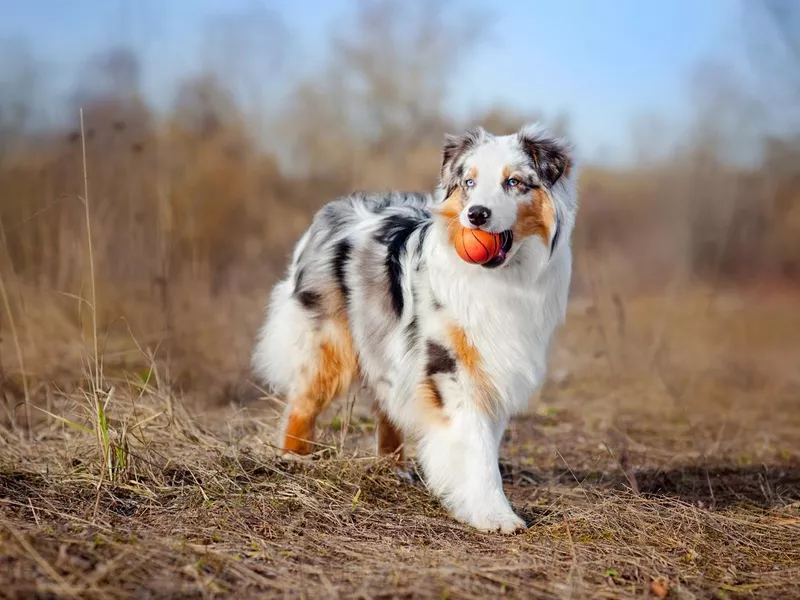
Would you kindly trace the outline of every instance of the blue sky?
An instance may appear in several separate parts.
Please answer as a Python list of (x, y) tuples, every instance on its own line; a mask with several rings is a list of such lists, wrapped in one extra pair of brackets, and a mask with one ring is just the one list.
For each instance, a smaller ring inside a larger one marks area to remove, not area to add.
[[(501, 4), (486, 0), (469, 0), (469, 5), (485, 10), (492, 18), (488, 37), (454, 75), (449, 102), (452, 111), (461, 116), (495, 105), (509, 106), (523, 113), (541, 111), (548, 115), (569, 113), (572, 135), (586, 157), (620, 158), (624, 156), (633, 117), (656, 113), (679, 126), (688, 111), (686, 81), (692, 67), (702, 60), (732, 54), (742, 32), (741, 5), (737, 0), (506, 0)], [(4, 4), (0, 38), (24, 39), (36, 55), (46, 61), (54, 90), (69, 90), (87, 56), (104, 47), (127, 43), (140, 51), (145, 67), (147, 89), (156, 96), (167, 94), (181, 74), (199, 70), (203, 30), (212, 17), (261, 6), (278, 11), (286, 23), (295, 68), (302, 69), (324, 57), (326, 33), (353, 10), (355, 2), (344, 0), (69, 0), (27, 0), (23, 2), (0, 0)], [(467, 4), (464, 0), (454, 0), (454, 19)]]

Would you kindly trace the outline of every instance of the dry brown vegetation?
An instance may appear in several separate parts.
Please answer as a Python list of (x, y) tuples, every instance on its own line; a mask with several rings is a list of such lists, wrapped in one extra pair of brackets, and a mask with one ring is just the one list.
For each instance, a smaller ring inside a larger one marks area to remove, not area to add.
[[(555, 376), (532, 405), (531, 414), (513, 422), (503, 446), (503, 467), (512, 503), (531, 525), (526, 533), (508, 538), (477, 533), (450, 520), (420, 483), (408, 484), (372, 455), (374, 422), (364, 402), (332, 408), (324, 423), (318, 457), (306, 465), (281, 462), (270, 445), (280, 403), (266, 400), (223, 407), (200, 407), (190, 393), (182, 397), (165, 387), (157, 370), (145, 376), (108, 377), (109, 391), (53, 390), (45, 407), (53, 417), (37, 412), (31, 441), (7, 431), (2, 438), (3, 471), (0, 475), (4, 588), (15, 598), (33, 594), (88, 597), (194, 596), (409, 597), (641, 597), (658, 580), (677, 598), (794, 597), (800, 570), (800, 460), (796, 440), (800, 419), (797, 404), (800, 381), (787, 376), (800, 347), (787, 345), (783, 328), (800, 326), (794, 298), (761, 299), (757, 310), (742, 309), (743, 298), (721, 300), (699, 295), (673, 306), (659, 297), (624, 304), (622, 322), (598, 305), (575, 303), (554, 360)], [(676, 324), (664, 332), (653, 326), (653, 313)], [(107, 430), (98, 429), (94, 399), (100, 399)]]
[[(759, 133), (764, 155), (746, 167), (728, 159), (736, 122), (754, 119), (750, 88), (725, 88), (726, 112), (698, 101), (697, 124), (675, 153), (622, 170), (585, 165), (581, 180), (582, 207), (574, 240), (576, 266), (569, 318), (554, 347), (550, 378), (526, 416), (513, 421), (501, 452), (507, 493), (531, 528), (511, 538), (476, 533), (450, 520), (418, 480), (408, 484), (372, 455), (374, 423), (367, 398), (331, 408), (322, 428), (319, 454), (310, 463), (282, 463), (271, 446), (281, 402), (251, 380), (247, 362), (267, 291), (283, 269), (288, 251), (316, 208), (335, 195), (355, 189), (428, 188), (435, 182), (442, 134), (464, 126), (447, 117), (445, 76), (453, 55), (468, 56), (472, 28), (457, 26), (428, 4), (368, 2), (347, 36), (332, 41), (335, 58), (310, 80), (294, 83), (286, 105), (257, 115), (232, 90), (248, 73), (215, 69), (185, 80), (166, 114), (156, 112), (140, 91), (136, 56), (121, 49), (99, 55), (75, 93), (75, 122), (67, 128), (32, 128), (35, 87), (18, 84), (0, 103), (0, 588), (6, 597), (565, 597), (796, 598), (800, 571), (800, 310), (800, 129), (784, 119), (781, 135)], [(532, 117), (497, 110), (471, 119), (501, 133)], [(791, 2), (764, 2), (778, 17), (780, 40), (796, 41)], [(761, 71), (765, 79), (796, 95), (796, 70)], [(774, 94), (763, 109), (765, 121), (789, 114)], [(758, 44), (760, 65), (778, 65), (777, 56)], [(218, 39), (229, 39), (237, 18), (221, 22)], [(705, 96), (713, 98), (718, 81), (705, 76)], [(262, 15), (261, 24), (273, 35), (282, 30)], [(568, 131), (567, 119), (550, 119), (550, 125)]]

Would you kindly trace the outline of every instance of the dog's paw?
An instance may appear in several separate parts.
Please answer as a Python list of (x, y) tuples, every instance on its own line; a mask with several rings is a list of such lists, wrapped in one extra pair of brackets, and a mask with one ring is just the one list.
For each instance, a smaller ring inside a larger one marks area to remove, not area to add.
[(281, 451), (278, 455), (279, 459), (288, 463), (303, 464), (310, 464), (313, 460), (313, 454), (298, 454), (288, 451)]
[(525, 521), (518, 516), (512, 511), (507, 512), (494, 513), (477, 516), (477, 515), (466, 518), (461, 518), (455, 517), (460, 521), (474, 528), (484, 532), (499, 532), (505, 534), (511, 534), (527, 528)]
[(394, 470), (395, 475), (401, 483), (408, 484), (415, 484), (415, 478), (413, 473), (407, 469), (402, 467), (395, 467)]
[(499, 525), (499, 530), (501, 533), (508, 534), (527, 529), (527, 523), (521, 518), (515, 514), (513, 514), (507, 519), (502, 521)]
[(510, 515), (498, 516), (493, 516), (480, 523), (479, 529), (483, 531), (498, 532), (505, 534), (511, 534), (527, 528), (526, 522), (515, 514), (511, 513)]

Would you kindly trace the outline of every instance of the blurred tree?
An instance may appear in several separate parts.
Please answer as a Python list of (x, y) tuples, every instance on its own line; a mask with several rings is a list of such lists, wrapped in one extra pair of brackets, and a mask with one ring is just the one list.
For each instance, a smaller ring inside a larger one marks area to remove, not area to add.
[(445, 0), (361, 0), (352, 22), (333, 37), (329, 61), (322, 71), (300, 85), (289, 101), (286, 126), (291, 127), (295, 141), (293, 165), (302, 169), (348, 180), (356, 178), (354, 165), (369, 161), (375, 169), (374, 183), (409, 185), (405, 173), (407, 161), (421, 146), (438, 147), (444, 132), (449, 126), (444, 105), (449, 83), (480, 40), (487, 27), (487, 22)]

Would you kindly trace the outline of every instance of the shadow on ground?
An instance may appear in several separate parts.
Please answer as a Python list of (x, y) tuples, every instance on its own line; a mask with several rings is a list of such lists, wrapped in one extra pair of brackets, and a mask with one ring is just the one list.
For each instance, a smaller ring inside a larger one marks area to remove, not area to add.
[(742, 505), (756, 506), (762, 508), (777, 508), (800, 501), (800, 464), (744, 466), (716, 465), (699, 466), (689, 465), (671, 469), (647, 469), (610, 472), (561, 470), (549, 472), (524, 469), (515, 469), (506, 463), (500, 463), (505, 483), (514, 487), (558, 485), (576, 486), (606, 490), (613, 489), (628, 490), (647, 496), (667, 496), (710, 509), (721, 509)]

